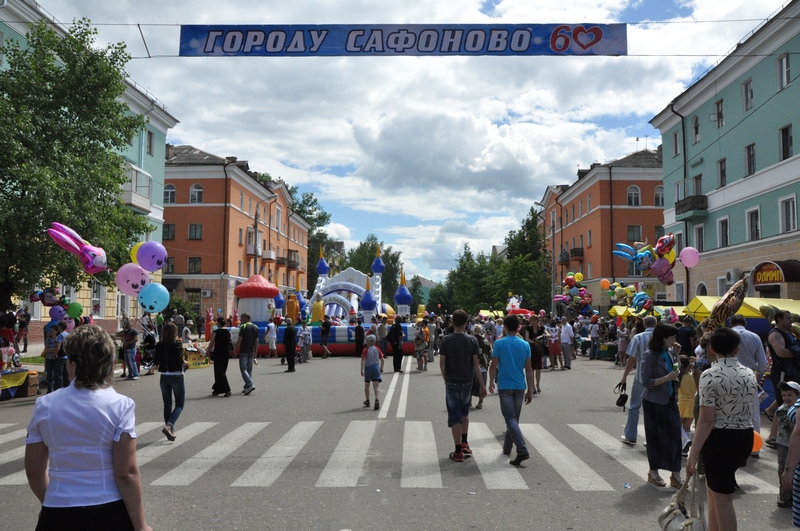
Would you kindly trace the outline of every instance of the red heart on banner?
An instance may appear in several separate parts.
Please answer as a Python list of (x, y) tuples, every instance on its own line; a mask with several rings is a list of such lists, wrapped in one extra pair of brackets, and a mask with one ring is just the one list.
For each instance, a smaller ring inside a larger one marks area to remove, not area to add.
[[(603, 36), (603, 30), (599, 27), (594, 27), (587, 29), (581, 25), (573, 27), (572, 33), (573, 41), (581, 48), (585, 51), (587, 50), (602, 40)], [(580, 41), (582, 36), (586, 42)]]

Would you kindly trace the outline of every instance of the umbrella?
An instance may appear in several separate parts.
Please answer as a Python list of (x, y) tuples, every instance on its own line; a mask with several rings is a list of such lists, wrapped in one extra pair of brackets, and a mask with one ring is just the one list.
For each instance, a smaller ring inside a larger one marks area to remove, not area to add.
[(743, 278), (736, 282), (714, 306), (711, 311), (709, 318), (710, 322), (708, 329), (710, 331), (724, 324), (728, 318), (736, 313), (742, 305), (747, 291), (748, 285), (747, 276), (743, 276)]

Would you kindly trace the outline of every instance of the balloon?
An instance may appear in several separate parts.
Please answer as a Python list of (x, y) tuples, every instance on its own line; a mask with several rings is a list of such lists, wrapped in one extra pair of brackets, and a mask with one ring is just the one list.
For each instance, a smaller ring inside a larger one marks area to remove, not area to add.
[(133, 263), (138, 265), (137, 257), (139, 248), (143, 245), (144, 242), (137, 242), (132, 248), (130, 252), (130, 256)]
[(66, 309), (62, 306), (52, 306), (49, 311), (49, 315), (53, 320), (58, 321), (63, 320), (67, 313)]
[(75, 254), (80, 258), (84, 271), (91, 275), (107, 270), (107, 259), (105, 251), (102, 248), (93, 246), (84, 240), (73, 230), (66, 226), (59, 223), (53, 222), (47, 232), (58, 245), (69, 252)]
[(763, 440), (760, 434), (757, 430), (754, 429), (754, 438), (753, 443), (752, 452), (755, 453), (759, 452), (762, 448), (763, 444)]
[(77, 302), (73, 302), (68, 305), (67, 310), (67, 314), (70, 318), (74, 319), (80, 317), (83, 311), (83, 308), (81, 304)]
[(31, 294), (29, 298), (31, 303), (32, 302), (37, 302), (40, 300), (42, 293), (41, 291), (36, 291)]
[(690, 247), (685, 247), (680, 253), (680, 257), (681, 261), (685, 267), (689, 268), (693, 268), (699, 263), (700, 257), (699, 253), (696, 248)]
[(575, 282), (582, 282), (584, 278), (583, 274), (579, 272), (574, 275)]
[(569, 275), (565, 277), (564, 282), (567, 286), (572, 287), (574, 287), (575, 283), (575, 279), (573, 275)]
[(116, 273), (116, 284), (120, 291), (130, 296), (137, 296), (143, 287), (151, 282), (148, 274), (140, 265), (129, 263), (122, 266)]
[(64, 321), (63, 321), (66, 325), (66, 331), (68, 332), (72, 331), (75, 327), (75, 320), (70, 318), (69, 318)]
[(141, 244), (137, 252), (137, 262), (145, 271), (154, 272), (160, 270), (166, 264), (167, 258), (167, 252), (163, 245), (156, 241), (149, 241)]
[(650, 269), (655, 275), (659, 277), (670, 271), (670, 265), (669, 260), (665, 257), (660, 257), (655, 261), (651, 264)]
[(600, 286), (602, 290), (608, 290), (610, 287), (610, 281), (607, 279), (602, 279), (600, 282)]
[(664, 256), (668, 260), (670, 264), (674, 264), (676, 260), (676, 252), (674, 248), (669, 250), (669, 252), (665, 253)]
[(147, 312), (161, 312), (168, 306), (170, 298), (168, 290), (161, 283), (150, 283), (141, 288), (138, 295), (139, 304), (142, 309)]
[(438, 306), (436, 307), (441, 308), (441, 304), (440, 303), (436, 305)]

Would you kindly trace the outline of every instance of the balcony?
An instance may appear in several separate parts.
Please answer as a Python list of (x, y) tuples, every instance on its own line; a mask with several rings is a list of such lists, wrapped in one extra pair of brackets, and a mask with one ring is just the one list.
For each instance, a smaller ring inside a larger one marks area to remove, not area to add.
[(129, 179), (123, 185), (122, 192), (122, 196), (124, 204), (140, 213), (149, 214), (152, 208), (151, 196), (152, 178), (148, 173), (141, 169), (132, 165), (128, 165), (125, 172)]
[(570, 260), (569, 257), (569, 253), (565, 251), (562, 251), (558, 256), (558, 262), (557, 260), (558, 265), (568, 265)]
[(275, 251), (270, 250), (268, 251), (264, 251), (261, 255), (261, 260), (267, 262), (274, 262), (276, 259)]
[(570, 255), (570, 259), (573, 261), (583, 261), (584, 257), (584, 249), (581, 247), (578, 247), (571, 249), (569, 253)]
[(290, 251), (287, 258), (287, 267), (290, 269), (298, 269), (300, 262), (299, 257), (299, 253), (295, 251)]
[(276, 260), (276, 265), (281, 266), (286, 266), (287, 262), (287, 258), (285, 257), (277, 257)]
[(246, 251), (248, 256), (260, 256), (261, 254), (261, 247), (259, 246), (255, 246), (251, 244), (246, 245), (247, 249)]
[(707, 196), (703, 195), (696, 195), (692, 196), (689, 196), (675, 203), (675, 207), (676, 221), (683, 221), (695, 218), (705, 218), (707, 214), (708, 206)]

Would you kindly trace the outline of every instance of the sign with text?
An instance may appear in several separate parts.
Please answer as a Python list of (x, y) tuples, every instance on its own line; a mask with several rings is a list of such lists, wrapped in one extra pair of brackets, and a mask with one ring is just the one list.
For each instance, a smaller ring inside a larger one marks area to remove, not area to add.
[(766, 262), (759, 266), (753, 274), (753, 284), (756, 285), (781, 283), (784, 281), (782, 269), (778, 265), (771, 262)]
[(403, 56), (498, 55), (502, 56), (563, 55), (603, 55), (618, 56), (627, 54), (627, 24), (454, 24), (318, 25), (181, 25), (179, 55), (188, 57), (213, 56)]

